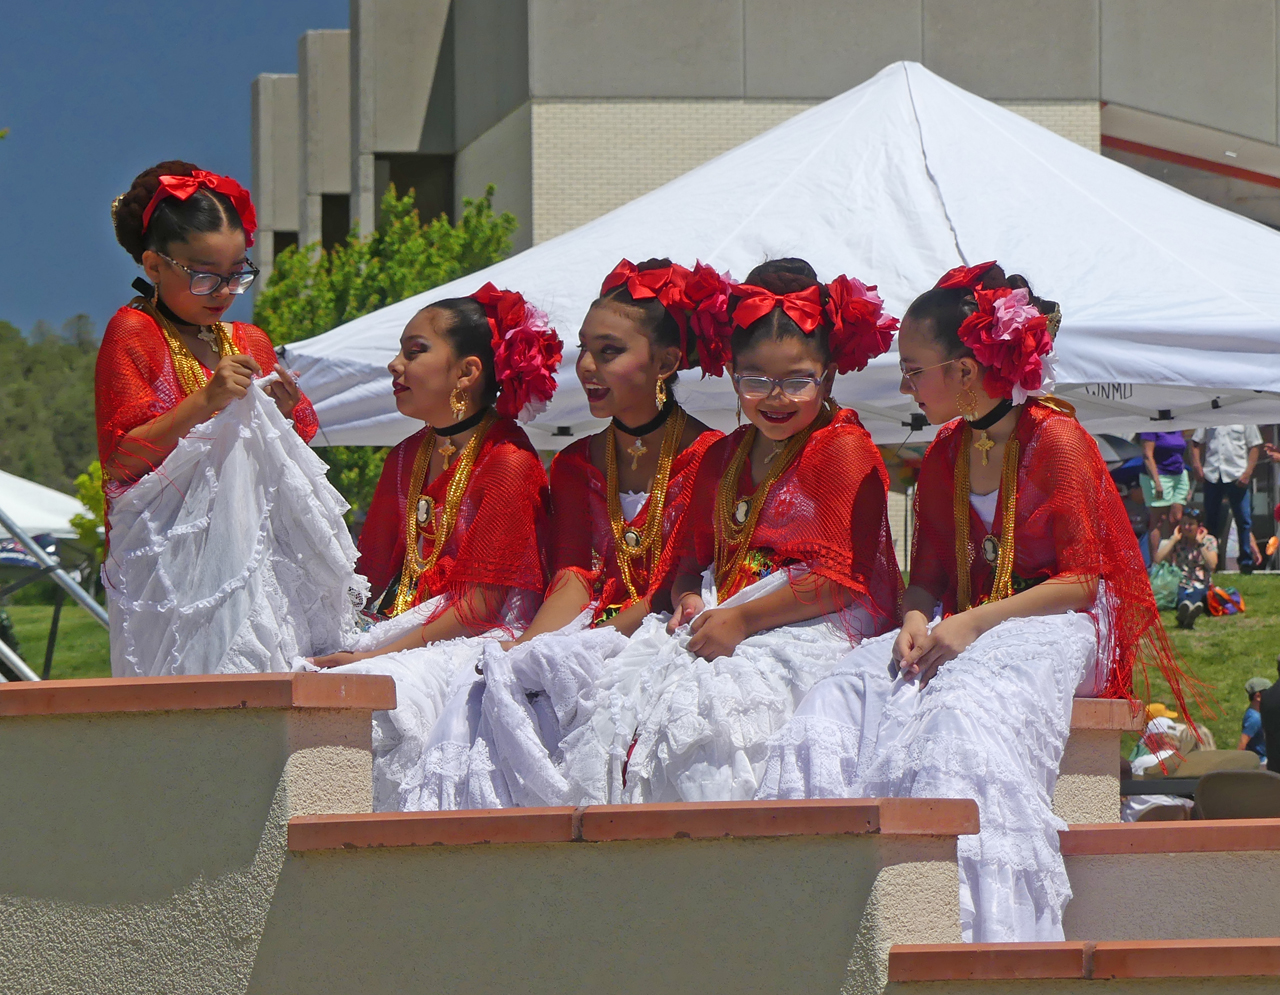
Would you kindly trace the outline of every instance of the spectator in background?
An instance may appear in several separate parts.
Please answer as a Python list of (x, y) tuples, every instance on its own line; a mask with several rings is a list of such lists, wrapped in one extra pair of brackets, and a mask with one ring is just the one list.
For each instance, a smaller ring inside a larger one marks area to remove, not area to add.
[(1146, 505), (1150, 510), (1149, 535), (1150, 548), (1154, 550), (1163, 538), (1169, 536), (1180, 520), (1190, 493), (1190, 481), (1184, 457), (1189, 433), (1175, 431), (1139, 433), (1138, 439), (1143, 453), (1143, 470), (1139, 479)]
[(1261, 677), (1253, 677), (1246, 682), (1245, 687), (1250, 703), (1244, 714), (1242, 721), (1242, 731), (1238, 746), (1239, 750), (1251, 750), (1259, 756), (1263, 764), (1267, 764), (1267, 752), (1261, 714), (1261, 695), (1271, 687), (1271, 682)]
[(1169, 561), (1177, 568), (1181, 576), (1176, 600), (1177, 621), (1180, 628), (1193, 629), (1196, 620), (1206, 609), (1206, 597), (1212, 581), (1212, 574), (1218, 565), (1218, 544), (1214, 536), (1200, 524), (1197, 512), (1193, 509), (1187, 509), (1172, 534), (1158, 545), (1152, 557), (1153, 563)]
[[(1259, 694), (1259, 712), (1264, 735), (1264, 744), (1267, 748), (1267, 769), (1280, 774), (1280, 679)], [(1280, 657), (1277, 657), (1277, 670), (1280, 675)], [(1274, 749), (1270, 748), (1274, 743)]]
[(1194, 476), (1203, 481), (1205, 525), (1212, 536), (1221, 541), (1225, 531), (1222, 527), (1221, 504), (1225, 497), (1230, 507), (1238, 530), (1239, 542), (1238, 564), (1242, 573), (1250, 573), (1256, 564), (1252, 535), (1250, 482), (1262, 448), (1261, 434), (1255, 425), (1229, 425), (1196, 430), (1192, 437), (1191, 456), (1191, 469)]

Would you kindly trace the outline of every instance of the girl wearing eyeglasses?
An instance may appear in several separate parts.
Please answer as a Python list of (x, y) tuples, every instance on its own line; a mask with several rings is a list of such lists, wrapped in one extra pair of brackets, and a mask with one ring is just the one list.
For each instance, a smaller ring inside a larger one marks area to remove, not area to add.
[(649, 617), (578, 706), (574, 726), (562, 744), (570, 804), (750, 799), (754, 795), (768, 737), (789, 718), (796, 700), (860, 640), (897, 624), (902, 584), (887, 519), (887, 472), (876, 448), (853, 411), (839, 408), (829, 398), (835, 374), (857, 370), (888, 347), (897, 321), (885, 314), (874, 290), (844, 276), (823, 286), (806, 261), (782, 258), (758, 266), (730, 295), (729, 369), (747, 423), (709, 448), (692, 489), (692, 501), (675, 541), (680, 558), (672, 573), (672, 617)]
[[(95, 385), (98, 443), (109, 529), (104, 578), (112, 624), (111, 652), (114, 675), (129, 676), (288, 670), (291, 658), (315, 639), (338, 635), (343, 622), (355, 623), (349, 597), (355, 551), (340, 517), (346, 507), (324, 478), (324, 466), (306, 444), (318, 430), (315, 412), (287, 372), (278, 369), (269, 338), (254, 325), (220, 320), (235, 296), (248, 289), (258, 272), (247, 258), (257, 221), (249, 194), (235, 180), (169, 160), (142, 173), (111, 207), (117, 239), (147, 275), (133, 284), (140, 294), (111, 317), (98, 352)], [(254, 379), (275, 372), (263, 400), (242, 405)], [(235, 417), (213, 418), (237, 401)], [(281, 428), (273, 404), (293, 426)]]
[(1136, 660), (1158, 665), (1181, 701), (1178, 675), (1125, 510), (1096, 445), (1068, 407), (1051, 399), (1054, 333), (1061, 316), (1056, 304), (1033, 297), (1026, 281), (991, 262), (951, 271), (907, 309), (899, 338), (904, 393), (911, 395), (939, 431), (922, 461), (916, 494), (916, 535), (901, 629), (863, 643), (809, 693), (771, 746), (759, 798), (883, 797), (972, 798), (979, 807), (981, 832), (959, 837), (960, 910), (964, 939), (977, 942), (1062, 940), (1062, 912), (1071, 892), (1058, 846), (1063, 822), (1052, 812), (1052, 794), (1071, 721), (1073, 697), (1128, 697)]
[(235, 180), (203, 171), (190, 163), (169, 160), (141, 173), (111, 207), (117, 240), (142, 268), (147, 280), (134, 281), (140, 295), (113, 316), (104, 333), (97, 360), (96, 397), (100, 461), (108, 500), (159, 465), (190, 430), (247, 392), (251, 379), (275, 371), (280, 378), (266, 389), (305, 442), (312, 440), (318, 426), (314, 410), (287, 371), (277, 368), (273, 345), (263, 331), (252, 324), (220, 321), (236, 296), (247, 291), (259, 273), (246, 255), (257, 225), (250, 195)]
[(693, 366), (714, 367), (723, 338), (728, 282), (710, 267), (698, 265), (692, 270), (666, 259), (652, 259), (637, 265), (623, 259), (606, 278), (581, 327), (576, 370), (593, 417), (611, 419), (604, 431), (575, 441), (554, 457), (550, 472), (551, 504), (548, 556), (551, 578), (543, 604), (521, 637), (502, 646), (491, 641), (484, 649), (481, 681), (451, 699), (424, 749), (419, 776), (405, 783), (401, 807), (414, 810), (559, 804), (567, 790), (557, 760), (562, 729), (572, 719), (575, 702), (651, 611), (670, 610), (659, 582), (671, 568), (671, 538), (690, 501), (696, 470), (709, 445), (722, 436), (686, 413), (674, 396), (677, 371)]

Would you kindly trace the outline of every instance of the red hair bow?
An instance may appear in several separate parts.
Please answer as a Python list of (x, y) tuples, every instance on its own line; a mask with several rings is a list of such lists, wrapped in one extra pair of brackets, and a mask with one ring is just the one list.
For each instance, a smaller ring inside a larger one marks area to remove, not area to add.
[(190, 176), (164, 175), (159, 176), (159, 185), (143, 213), (142, 226), (144, 233), (159, 202), (168, 197), (184, 200), (188, 199), (200, 189), (204, 188), (226, 195), (231, 201), (240, 219), (245, 233), (247, 247), (254, 244), (254, 234), (257, 230), (256, 213), (249, 192), (232, 178), (197, 169)]
[(495, 375), (499, 393), (495, 408), (499, 416), (528, 421), (545, 409), (556, 388), (555, 373), (562, 359), (563, 345), (555, 330), (549, 326), (546, 315), (526, 301), (520, 293), (500, 290), (491, 281), (470, 296), (484, 307), (491, 328)]
[(935, 289), (963, 288), (973, 290), (979, 289), (983, 283), (983, 278), (992, 267), (996, 265), (996, 261), (992, 260), (969, 267), (956, 267), (946, 272), (935, 285)]
[(734, 287), (734, 294), (740, 298), (731, 319), (737, 327), (746, 328), (779, 306), (801, 329), (805, 334), (812, 334), (822, 321), (823, 309), (820, 287), (816, 284), (803, 290), (780, 295), (755, 285), (741, 284)]

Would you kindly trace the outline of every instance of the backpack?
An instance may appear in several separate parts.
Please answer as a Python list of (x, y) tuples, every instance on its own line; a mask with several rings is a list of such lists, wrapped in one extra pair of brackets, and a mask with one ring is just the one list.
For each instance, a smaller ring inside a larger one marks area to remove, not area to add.
[(1158, 610), (1172, 610), (1176, 607), (1177, 595), (1181, 581), (1181, 572), (1171, 563), (1166, 560), (1152, 566), (1149, 572), (1152, 589)]
[(1207, 609), (1210, 614), (1216, 616), (1242, 614), (1246, 612), (1245, 604), (1242, 594), (1234, 587), (1224, 589), (1217, 586), (1211, 586), (1208, 590), (1206, 597)]

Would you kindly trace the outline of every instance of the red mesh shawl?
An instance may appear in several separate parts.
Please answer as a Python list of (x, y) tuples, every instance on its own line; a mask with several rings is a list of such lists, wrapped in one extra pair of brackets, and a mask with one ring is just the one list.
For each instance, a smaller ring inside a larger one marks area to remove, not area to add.
[[(459, 510), (457, 522), (433, 568), (420, 576), (415, 604), (446, 594), (441, 612), (479, 586), (530, 591), (541, 597), (546, 583), (542, 543), (546, 533), (547, 477), (541, 461), (524, 431), (510, 418), (499, 418), (493, 423), (480, 446)], [(416, 510), (418, 496), (429, 495), (440, 510), (444, 507), (448, 485), (458, 465), (457, 460), (418, 494), (409, 494), (415, 458), (428, 429), (424, 428), (395, 446), (387, 456), (358, 543), (360, 554), (356, 569), (369, 579), (373, 592), (383, 591), (399, 574), (404, 562), (406, 513)], [(500, 601), (489, 605), (484, 616), (465, 619), (466, 627), (477, 633), (501, 626)], [(422, 553), (425, 559), (433, 550), (424, 539)]]
[[(611, 609), (626, 608), (632, 599), (619, 570), (608, 512), (605, 475), (590, 461), (591, 436), (571, 444), (554, 458), (550, 471), (552, 508), (549, 553), (552, 576), (568, 570), (581, 576), (592, 591), (597, 622)], [(692, 485), (702, 458), (710, 446), (723, 435), (711, 430), (701, 433), (688, 447), (676, 455), (672, 463), (663, 513), (662, 549), (652, 577), (647, 577), (639, 560), (633, 568), (637, 589), (649, 593), (660, 579), (668, 576), (674, 562), (672, 538), (689, 505)], [(641, 530), (648, 518), (648, 500), (629, 524)]]
[[(1150, 585), (1127, 513), (1094, 441), (1073, 416), (1032, 400), (1024, 407), (1013, 436), (1021, 443), (1014, 534), (1013, 590), (1060, 574), (1100, 578), (1100, 601), (1090, 613), (1106, 621), (1110, 639), (1098, 650), (1109, 655), (1111, 666), (1103, 697), (1130, 698), (1135, 662), (1158, 665), (1186, 714), (1179, 670), (1158, 615)], [(915, 507), (917, 525), (911, 564), (911, 583), (935, 595), (947, 615), (955, 613), (957, 595), (953, 481), (964, 422), (958, 420), (940, 429), (921, 463)], [(990, 594), (995, 570), (981, 553), (980, 544), (989, 531), (970, 507), (970, 588), (975, 605)], [(1003, 514), (999, 505), (990, 534), (1001, 535)]]
[[(877, 632), (899, 623), (903, 587), (890, 533), (887, 504), (888, 475), (881, 456), (853, 409), (838, 409), (830, 423), (813, 433), (791, 465), (781, 474), (770, 491), (751, 540), (751, 549), (760, 555), (751, 556), (729, 588), (717, 594), (722, 601), (771, 570), (804, 564), (810, 572), (841, 586), (852, 596), (852, 606), (865, 608), (873, 618)], [(701, 572), (714, 561), (715, 549), (714, 513), (719, 484), (749, 426), (743, 426), (711, 447), (703, 461), (679, 543), (685, 573)], [(749, 459), (739, 479), (739, 498), (754, 493)], [(850, 634), (864, 637), (875, 633), (858, 632)]]
[[(100, 464), (105, 467), (118, 449), (121, 439), (133, 430), (176, 407), (186, 396), (174, 368), (171, 353), (160, 328), (150, 316), (129, 306), (120, 308), (107, 325), (97, 357), (95, 375), (96, 418)], [(268, 335), (255, 325), (237, 322), (232, 324), (232, 338), (243, 353), (252, 356), (266, 375), (276, 369), (276, 357)], [(309, 443), (319, 427), (312, 403), (304, 396), (292, 413), (297, 434)], [(131, 482), (110, 481), (104, 473), (104, 491), (108, 500), (128, 489)], [(202, 366), (207, 377), (212, 371)]]

